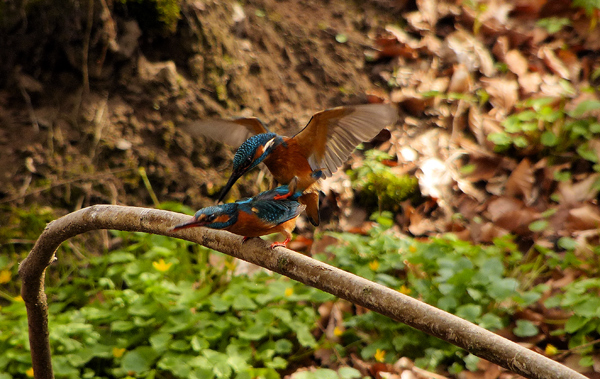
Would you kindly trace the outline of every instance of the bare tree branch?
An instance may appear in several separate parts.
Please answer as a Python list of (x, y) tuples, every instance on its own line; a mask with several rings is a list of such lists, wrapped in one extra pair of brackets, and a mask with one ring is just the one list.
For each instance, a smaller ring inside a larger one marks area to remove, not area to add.
[(174, 232), (168, 230), (174, 225), (187, 221), (189, 216), (172, 212), (142, 208), (106, 205), (96, 205), (70, 214), (52, 222), (48, 225), (19, 269), (22, 285), (21, 293), (27, 308), (30, 343), (35, 379), (52, 379), (53, 375), (49, 342), (47, 301), (44, 289), (44, 271), (53, 261), (55, 251), (62, 242), (78, 234), (97, 229), (111, 229), (152, 233), (184, 239), (253, 263), (377, 312), (458, 346), (472, 353), (526, 377), (538, 379), (576, 379), (584, 376), (556, 362), (462, 319), (393, 290), (331, 266), (288, 249), (280, 248), (271, 250), (266, 242), (253, 239), (242, 245), (242, 238), (228, 233), (202, 228), (197, 228)]

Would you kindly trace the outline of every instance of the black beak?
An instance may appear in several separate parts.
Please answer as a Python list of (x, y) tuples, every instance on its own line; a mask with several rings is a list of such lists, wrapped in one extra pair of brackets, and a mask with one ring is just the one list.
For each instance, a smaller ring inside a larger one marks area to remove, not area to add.
[(218, 199), (217, 202), (221, 202), (235, 183), (243, 174), (244, 173), (233, 172), (230, 177), (227, 183), (223, 189), (222, 189)]
[(204, 220), (198, 220), (194, 217), (191, 221), (185, 223), (179, 224), (175, 226), (170, 230), (175, 231), (176, 231), (189, 228), (203, 226), (207, 224)]

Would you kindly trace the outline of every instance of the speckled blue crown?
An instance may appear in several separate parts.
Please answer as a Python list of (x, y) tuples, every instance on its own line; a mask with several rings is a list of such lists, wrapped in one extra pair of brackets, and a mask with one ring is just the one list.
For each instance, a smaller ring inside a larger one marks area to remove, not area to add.
[(221, 229), (231, 225), (237, 221), (237, 216), (236, 212), (237, 210), (238, 204), (234, 203), (228, 203), (215, 206), (212, 206), (198, 210), (193, 217), (198, 218), (201, 214), (209, 215), (213, 214), (217, 216), (225, 214), (231, 216), (227, 222), (221, 223), (212, 223), (205, 226), (214, 229)]
[[(247, 158), (253, 156), (256, 150), (259, 146), (263, 145), (273, 138), (277, 136), (275, 133), (264, 133), (253, 136), (244, 142), (237, 150), (233, 160), (233, 166), (234, 170), (240, 168)], [(254, 162), (250, 168), (254, 167), (263, 160), (265, 156), (260, 159), (258, 159)]]

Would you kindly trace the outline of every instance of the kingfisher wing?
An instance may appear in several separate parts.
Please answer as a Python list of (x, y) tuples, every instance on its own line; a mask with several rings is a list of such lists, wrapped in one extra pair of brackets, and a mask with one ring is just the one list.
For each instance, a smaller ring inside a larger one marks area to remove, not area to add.
[(257, 134), (268, 133), (269, 131), (265, 125), (257, 118), (242, 118), (234, 120), (210, 119), (195, 121), (187, 124), (182, 128), (194, 137), (202, 136), (211, 138), (217, 141), (237, 148), (250, 137)]
[(307, 158), (312, 170), (322, 170), (325, 177), (330, 177), (347, 159), (359, 143), (371, 140), (385, 127), (394, 124), (398, 118), (397, 110), (393, 106), (385, 104), (366, 104), (362, 105), (338, 107), (322, 111), (313, 115), (306, 127), (293, 137)]
[(253, 213), (264, 222), (273, 226), (275, 226), (292, 219), (296, 217), (305, 209), (305, 205), (300, 204), (296, 201), (284, 200), (257, 200), (249, 204), (245, 204), (243, 210), (248, 213)]

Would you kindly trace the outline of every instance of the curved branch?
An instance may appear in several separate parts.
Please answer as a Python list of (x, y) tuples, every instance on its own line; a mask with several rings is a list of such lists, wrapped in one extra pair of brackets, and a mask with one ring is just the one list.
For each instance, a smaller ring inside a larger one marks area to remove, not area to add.
[(96, 205), (70, 214), (52, 222), (48, 225), (19, 269), (22, 285), (21, 293), (27, 308), (29, 335), (35, 378), (53, 379), (48, 333), (48, 317), (46, 297), (44, 290), (44, 271), (54, 258), (54, 254), (59, 245), (69, 238), (88, 231), (100, 229), (111, 229), (159, 234), (184, 239), (258, 265), (377, 312), (458, 346), (478, 356), (528, 378), (545, 379), (576, 379), (584, 376), (556, 362), (462, 319), (393, 290), (288, 249), (280, 248), (271, 250), (265, 241), (254, 239), (242, 245), (241, 238), (226, 232), (197, 228), (173, 232), (168, 230), (174, 225), (187, 221), (189, 216), (173, 212), (133, 207), (106, 205)]

